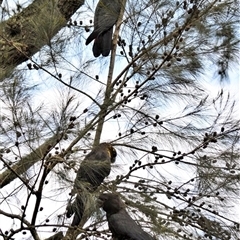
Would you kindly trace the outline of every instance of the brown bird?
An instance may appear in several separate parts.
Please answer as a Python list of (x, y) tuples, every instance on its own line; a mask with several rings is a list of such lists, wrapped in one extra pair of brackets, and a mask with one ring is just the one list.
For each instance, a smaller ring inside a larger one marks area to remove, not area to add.
[(79, 224), (86, 209), (86, 204), (91, 196), (91, 195), (98, 187), (110, 173), (111, 169), (111, 163), (114, 163), (117, 155), (116, 151), (111, 144), (107, 143), (102, 143), (97, 146), (92, 149), (92, 150), (85, 158), (82, 162), (79, 169), (75, 180), (73, 189), (71, 193), (72, 195), (77, 194), (75, 201), (72, 203), (70, 202), (67, 207), (66, 217), (70, 218), (74, 213), (74, 217), (72, 222), (72, 226), (76, 226)]
[(112, 236), (114, 240), (154, 240), (149, 234), (144, 231), (143, 230), (130, 216), (127, 212), (125, 208), (125, 205), (118, 195), (119, 194), (109, 193), (104, 193), (106, 194), (101, 194), (99, 197), (99, 201), (102, 206), (103, 209), (106, 213), (108, 223), (110, 231), (112, 232)]
[(95, 40), (93, 46), (93, 54), (96, 58), (102, 54), (102, 56), (108, 56), (112, 48), (112, 41), (113, 27), (117, 21), (120, 13), (121, 7), (121, 0), (99, 0), (99, 1), (96, 8), (94, 18), (94, 30), (87, 39), (86, 41), (86, 45), (87, 45), (93, 40)]

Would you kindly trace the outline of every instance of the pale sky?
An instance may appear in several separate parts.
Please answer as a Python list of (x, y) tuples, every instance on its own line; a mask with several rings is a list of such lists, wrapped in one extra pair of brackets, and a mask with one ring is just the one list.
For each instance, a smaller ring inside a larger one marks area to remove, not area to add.
[[(49, 219), (55, 219), (57, 214), (61, 214), (64, 213), (66, 200), (68, 199), (68, 192), (60, 191), (56, 190), (53, 194), (52, 190), (58, 187), (56, 180), (52, 179), (52, 184), (48, 185), (41, 205), (44, 206), (44, 211), (39, 214), (40, 221), (44, 222), (49, 216), (49, 212), (53, 213)], [(240, 81), (239, 72), (239, 64), (235, 64), (237, 65), (229, 74), (229, 82), (223, 82), (221, 86), (218, 80), (210, 77), (214, 74), (210, 72), (206, 74), (203, 80), (207, 90), (211, 96), (216, 96), (222, 87), (225, 91), (229, 91), (231, 95), (235, 96), (237, 102), (238, 108), (238, 112), (236, 112), (236, 117), (240, 118), (240, 106), (239, 102), (240, 90), (239, 79)], [(44, 82), (44, 74), (39, 74), (43, 76), (40, 78), (38, 73), (31, 73), (32, 78), (39, 77), (36, 81), (42, 83), (41, 93), (36, 92), (35, 99), (32, 101), (36, 103), (43, 102), (50, 108), (55, 105), (58, 101), (59, 92), (56, 88), (56, 85), (60, 86), (59, 84), (55, 84), (54, 80), (51, 82)], [(12, 212), (16, 211), (17, 213), (21, 212), (20, 207), (22, 201), (24, 203), (26, 197), (27, 191), (26, 190), (22, 191), (19, 191), (16, 198), (11, 199), (11, 204), (4, 204), (4, 210), (8, 212)], [(1, 227), (3, 231), (8, 230), (12, 223), (12, 220), (4, 217), (1, 214), (0, 217)], [(103, 139), (111, 139), (114, 137), (110, 134), (115, 131), (116, 133), (116, 126), (110, 124), (105, 131), (103, 135)], [(1, 191), (5, 196), (13, 190), (18, 185), (19, 181), (14, 181), (3, 189)], [(8, 5), (10, 10), (15, 2), (22, 4), (27, 5), (29, 1), (25, 0), (13, 1), (15, 0), (3, 0), (3, 4)], [(119, 158), (120, 160), (118, 163), (122, 169), (129, 169), (120, 154)], [(16, 240), (24, 240), (29, 239), (29, 234), (24, 235), (20, 233), (16, 235)], [(45, 228), (41, 235), (42, 239), (43, 238), (50, 235), (49, 232), (51, 232), (52, 227), (48, 228)], [(93, 88), (91, 86), (85, 89), (93, 94), (93, 95), (97, 93), (97, 87)], [(82, 101), (82, 108), (88, 107), (91, 101)], [(116, 168), (115, 172), (111, 173), (111, 174), (108, 178), (112, 178), (119, 170)], [(35, 200), (36, 199), (32, 199), (30, 205), (34, 206)], [(95, 69), (92, 71), (96, 71), (96, 75), (99, 69)], [(91, 45), (89, 48), (89, 53), (91, 53)], [(23, 63), (22, 66), (25, 67), (27, 63)], [(72, 60), (78, 62), (78, 58)], [(239, 209), (236, 209), (239, 214)], [(51, 199), (47, 198), (51, 196)], [(52, 195), (56, 194), (54, 197)], [(190, 176), (186, 176), (187, 178)]]

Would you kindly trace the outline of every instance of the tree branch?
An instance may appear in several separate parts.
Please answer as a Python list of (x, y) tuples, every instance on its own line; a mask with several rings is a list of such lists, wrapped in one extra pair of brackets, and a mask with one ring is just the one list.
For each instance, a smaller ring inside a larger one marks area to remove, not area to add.
[[(0, 81), (1, 81), (10, 76), (14, 69), (16, 67), (28, 59), (36, 53), (45, 45), (49, 43), (49, 39), (51, 39), (64, 27), (71, 16), (79, 8), (84, 4), (84, 0), (51, 0), (53, 1), (45, 0), (35, 0), (34, 2), (20, 12), (9, 19), (0, 23), (1, 34), (0, 35), (0, 53), (1, 57), (0, 62)], [(41, 31), (43, 36), (38, 36)]]
[(24, 157), (18, 162), (13, 166), (12, 165), (11, 169), (12, 170), (8, 169), (0, 175), (0, 188), (2, 188), (18, 177), (31, 167), (34, 164), (40, 160), (45, 154), (45, 153), (49, 151), (50, 146), (54, 146), (58, 141), (60, 136), (59, 134), (56, 134), (50, 138), (44, 143), (36, 149), (34, 150), (29, 154)]

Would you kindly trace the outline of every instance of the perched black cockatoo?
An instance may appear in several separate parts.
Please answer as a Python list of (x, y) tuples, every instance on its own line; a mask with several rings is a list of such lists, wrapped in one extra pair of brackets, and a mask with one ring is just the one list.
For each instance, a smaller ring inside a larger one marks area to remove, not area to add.
[(77, 175), (75, 180), (73, 189), (71, 193), (72, 195), (77, 194), (75, 201), (73, 203), (69, 203), (67, 207), (67, 211), (66, 215), (68, 218), (75, 214), (72, 222), (72, 226), (77, 226), (80, 222), (85, 211), (87, 207), (86, 205), (91, 195), (98, 187), (110, 173), (111, 169), (111, 163), (114, 163), (117, 154), (116, 151), (111, 144), (107, 143), (102, 143), (97, 146), (92, 149), (92, 150), (85, 158), (82, 162), (78, 171), (77, 170)]
[(154, 240), (151, 236), (142, 229), (130, 216), (125, 209), (125, 205), (117, 194), (109, 193), (104, 193), (106, 194), (101, 194), (99, 197), (99, 202), (102, 206), (103, 210), (106, 212), (107, 219), (110, 231), (112, 232), (112, 235), (113, 239), (118, 240)]
[(108, 56), (112, 47), (112, 41), (113, 27), (116, 22), (117, 22), (121, 9), (121, 0), (99, 0), (99, 1), (96, 8), (94, 18), (94, 30), (87, 39), (86, 41), (86, 45), (88, 45), (91, 41), (95, 39), (93, 46), (93, 54), (96, 58), (102, 54), (104, 56)]

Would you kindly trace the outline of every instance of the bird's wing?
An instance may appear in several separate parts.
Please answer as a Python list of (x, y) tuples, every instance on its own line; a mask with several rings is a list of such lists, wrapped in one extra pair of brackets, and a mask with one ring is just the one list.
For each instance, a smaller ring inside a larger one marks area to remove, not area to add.
[(87, 213), (92, 206), (91, 202), (91, 198), (92, 194), (103, 181), (105, 177), (109, 175), (111, 168), (111, 159), (116, 156), (116, 152), (109, 143), (102, 143), (92, 149), (92, 150), (85, 158), (81, 164), (79, 169), (74, 183), (74, 187), (71, 194), (77, 194), (76, 198), (74, 202), (68, 204), (67, 209), (66, 216), (69, 218), (75, 213), (72, 224), (72, 226), (78, 225), (82, 218), (83, 214)]
[(109, 226), (110, 229), (113, 234), (113, 237), (115, 237), (119, 239), (130, 240), (153, 240), (153, 239), (148, 233), (144, 232), (140, 226), (136, 224), (136, 223), (129, 215), (126, 211), (127, 210), (121, 209), (118, 213), (108, 216), (108, 220)]
[(110, 0), (112, 1), (106, 0), (100, 0), (97, 6), (95, 11), (94, 22), (94, 30), (99, 32), (100, 33), (104, 32), (111, 28), (116, 22), (118, 18), (121, 9), (121, 5), (119, 1), (120, 0)]
[(86, 183), (92, 184), (91, 185), (92, 190), (94, 190), (103, 182), (104, 178), (108, 176), (110, 172), (111, 168), (111, 153), (107, 144), (100, 144), (92, 150), (85, 158), (82, 162), (76, 176), (75, 184), (74, 184), (77, 189), (79, 185), (79, 184)]
[(90, 161), (84, 160), (81, 165), (79, 171), (77, 172), (77, 176), (75, 180), (75, 188), (77, 188), (81, 185), (79, 184), (84, 184), (84, 187), (87, 188), (92, 188), (92, 190), (95, 190), (103, 181), (109, 174), (111, 169), (111, 163), (108, 161), (100, 161), (96, 160), (94, 161)]
[[(113, 26), (116, 22), (120, 13), (121, 7), (119, 0), (110, 0), (112, 1), (106, 0), (100, 0), (97, 5), (95, 12), (94, 19), (94, 30), (87, 39), (86, 41), (86, 45), (88, 45), (93, 39), (97, 39), (99, 35), (99, 38), (98, 41), (95, 45), (95, 52), (96, 56), (98, 56), (102, 53), (98, 53), (102, 48), (104, 55), (108, 56), (109, 52), (108, 55), (104, 49), (104, 43), (101, 42), (101, 40), (105, 41), (100, 35), (102, 34), (104, 35), (107, 31), (108, 38), (105, 39), (109, 40), (109, 37), (110, 33), (108, 32)], [(108, 46), (107, 50), (108, 48), (109, 50), (109, 44)], [(100, 43), (100, 47), (99, 45), (98, 43)]]

